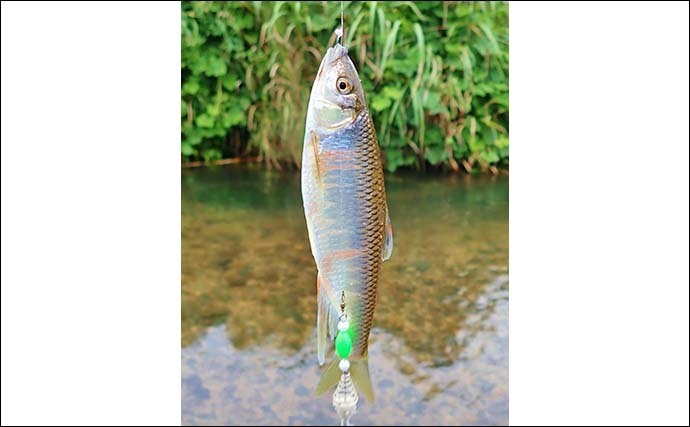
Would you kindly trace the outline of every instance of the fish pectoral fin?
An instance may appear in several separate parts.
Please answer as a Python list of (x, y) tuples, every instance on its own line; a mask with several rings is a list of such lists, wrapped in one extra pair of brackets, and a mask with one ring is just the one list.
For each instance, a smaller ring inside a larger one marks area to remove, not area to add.
[(393, 249), (393, 231), (392, 224), (389, 213), (388, 207), (386, 205), (386, 217), (384, 233), (384, 241), (382, 251), (382, 260), (385, 261), (391, 257)]
[(316, 178), (320, 180), (321, 174), (321, 166), (318, 153), (319, 137), (313, 130), (309, 130), (309, 142), (312, 146), (314, 157), (316, 173)]

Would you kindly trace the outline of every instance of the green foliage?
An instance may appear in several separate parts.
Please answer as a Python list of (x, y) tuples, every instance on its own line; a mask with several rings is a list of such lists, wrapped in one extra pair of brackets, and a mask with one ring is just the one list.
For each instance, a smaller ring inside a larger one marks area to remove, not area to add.
[[(345, 43), (359, 71), (388, 171), (407, 166), (443, 165), (456, 170), (462, 167), (471, 173), (508, 167), (508, 5), (502, 2), (345, 2)], [(268, 166), (300, 165), (305, 116), (311, 86), (323, 54), (334, 41), (333, 30), (340, 24), (340, 2), (182, 2), (182, 155), (184, 160), (202, 160), (208, 162), (227, 157), (259, 155)]]

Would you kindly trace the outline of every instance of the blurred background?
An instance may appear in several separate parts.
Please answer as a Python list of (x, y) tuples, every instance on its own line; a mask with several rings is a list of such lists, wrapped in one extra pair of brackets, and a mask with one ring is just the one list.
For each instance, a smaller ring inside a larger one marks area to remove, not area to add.
[[(505, 3), (413, 2), (344, 2), (345, 43), (359, 71), (384, 156), (386, 188), (395, 241), (392, 258), (383, 264), (369, 349), (370, 370), (376, 402), (361, 400), (353, 422), (358, 425), (508, 425), (508, 15)], [(184, 425), (333, 425), (339, 422), (331, 403), (332, 393), (314, 397), (314, 389), (322, 373), (316, 358), (316, 269), (309, 245), (301, 197), (299, 167), (309, 92), (323, 54), (335, 42), (334, 30), (340, 23), (340, 2), (182, 2), (182, 161), (182, 174), (182, 421)]]
[[(359, 72), (384, 155), (385, 168), (391, 172), (404, 168), (424, 169), (432, 167), (457, 171), (497, 173), (508, 168), (508, 4), (503, 2), (344, 2), (345, 44)], [(299, 166), (309, 92), (323, 54), (335, 41), (334, 30), (340, 23), (340, 2), (182, 2), (182, 88), (181, 111), (182, 135), (181, 151), (183, 162), (213, 163), (223, 159), (248, 159), (261, 161), (269, 168), (294, 168)]]

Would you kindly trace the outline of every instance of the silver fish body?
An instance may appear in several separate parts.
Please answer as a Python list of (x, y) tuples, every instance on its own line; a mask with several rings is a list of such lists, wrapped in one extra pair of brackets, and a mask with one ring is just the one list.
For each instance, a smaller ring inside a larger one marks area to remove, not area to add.
[[(368, 398), (373, 399), (367, 365), (368, 338), (372, 325), (381, 263), (391, 255), (393, 243), (392, 228), (387, 208), (382, 162), (373, 122), (369, 113), (357, 72), (344, 47), (337, 45), (329, 49), (322, 62), (313, 86), (308, 109), (302, 160), (302, 191), (305, 214), (311, 247), (318, 271), (317, 282), (317, 346), (319, 363), (324, 364), (328, 333), (334, 340), (339, 316), (344, 312), (348, 317), (353, 344), (351, 372), (355, 382)], [(321, 389), (333, 382), (335, 360), (322, 380)]]

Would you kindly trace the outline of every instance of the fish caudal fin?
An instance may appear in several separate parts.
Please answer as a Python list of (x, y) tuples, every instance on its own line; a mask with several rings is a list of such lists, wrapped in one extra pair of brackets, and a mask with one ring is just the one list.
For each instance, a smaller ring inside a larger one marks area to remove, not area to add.
[(357, 361), (352, 361), (350, 367), (350, 371), (356, 390), (360, 392), (369, 402), (373, 403), (374, 397), (373, 389), (371, 383), (368, 365), (368, 358), (364, 358)]
[[(355, 387), (355, 390), (366, 398), (369, 402), (374, 403), (374, 395), (369, 373), (368, 364), (368, 359), (364, 358), (356, 361), (350, 361), (350, 367), (349, 371)], [(340, 380), (342, 373), (339, 368), (339, 360), (336, 358), (325, 370), (316, 388), (316, 395), (322, 394), (337, 385)]]
[(316, 395), (322, 394), (338, 384), (341, 374), (339, 367), (339, 360), (335, 359), (326, 369), (323, 374), (317, 386), (315, 391)]

